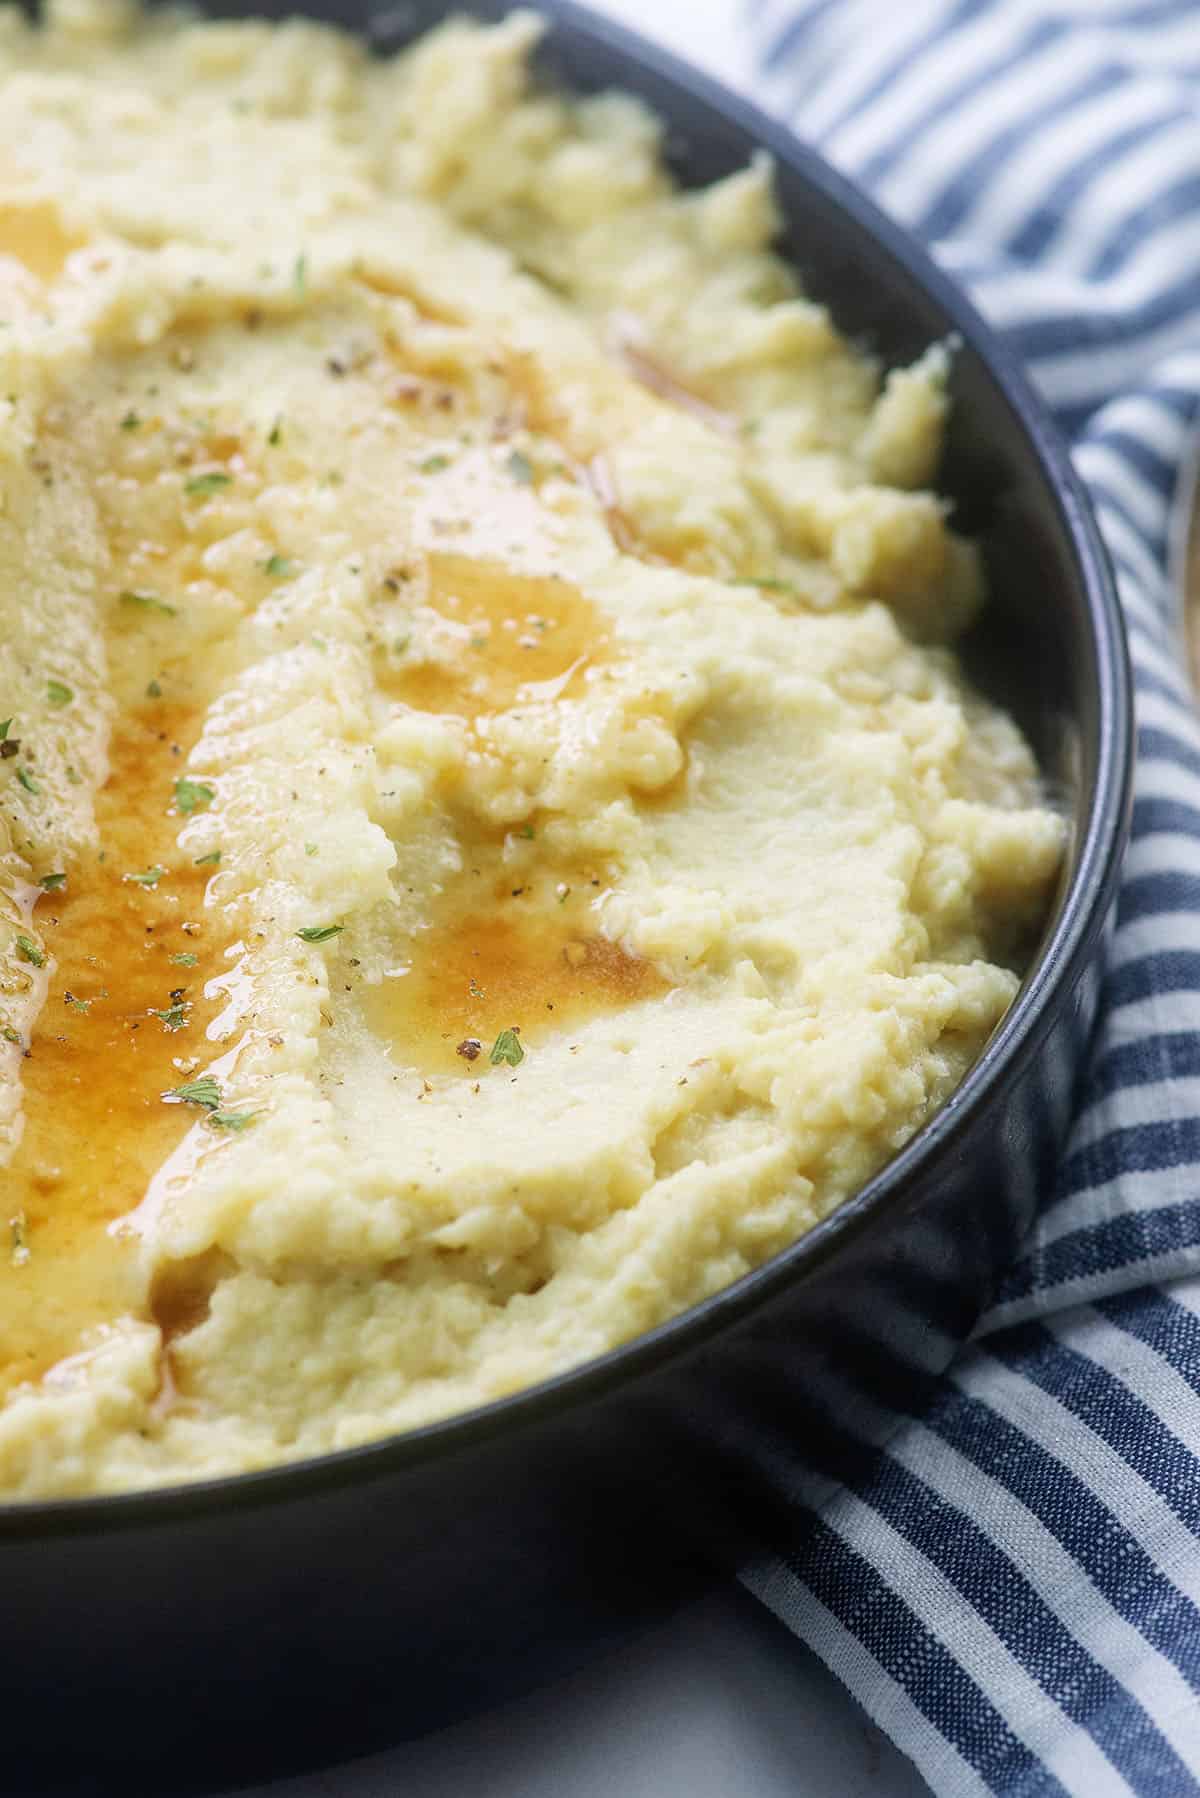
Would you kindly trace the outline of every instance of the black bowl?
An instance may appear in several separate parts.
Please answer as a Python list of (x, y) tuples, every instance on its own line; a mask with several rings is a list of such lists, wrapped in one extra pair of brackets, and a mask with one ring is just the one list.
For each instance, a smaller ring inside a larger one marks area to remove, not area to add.
[[(845, 330), (897, 363), (951, 332), (959, 336), (942, 488), (987, 555), (993, 598), (966, 652), (976, 680), (1020, 718), (1074, 823), (1067, 865), (1045, 934), (1017, 1000), (946, 1108), (859, 1194), (791, 1249), (698, 1307), (598, 1361), (481, 1410), (357, 1450), (254, 1475), (141, 1495), (0, 1508), (0, 1733), (9, 1791), (26, 1793), (79, 1776), (75, 1790), (158, 1792), (269, 1772), (418, 1732), (571, 1666), (655, 1613), (708, 1566), (736, 1567), (766, 1541), (807, 1471), (829, 1478), (915, 1405), (969, 1330), (1029, 1223), (1068, 1116), (1073, 1080), (1094, 1010), (1098, 964), (1127, 825), (1132, 756), (1130, 685), (1119, 611), (1089, 507), (1045, 412), (1003, 347), (915, 244), (796, 138), (708, 80), (569, 4), (547, 4), (546, 76), (582, 90), (617, 85), (642, 95), (667, 121), (678, 176), (691, 185), (727, 174), (762, 145), (775, 155), (787, 253)], [(394, 7), (376, 28), (388, 46), (432, 21), (438, 5)], [(218, 13), (303, 11), (364, 26), (363, 7), (259, 3)], [(477, 0), (466, 10), (499, 17), (506, 0)]]

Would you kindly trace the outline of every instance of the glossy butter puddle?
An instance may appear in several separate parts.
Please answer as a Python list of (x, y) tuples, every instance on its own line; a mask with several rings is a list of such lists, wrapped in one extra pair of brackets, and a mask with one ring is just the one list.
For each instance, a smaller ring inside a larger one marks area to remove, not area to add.
[[(185, 1078), (178, 1064), (193, 1059), (219, 1006), (204, 996), (205, 981), (224, 971), (224, 945), (204, 911), (205, 871), (179, 855), (175, 838), (181, 820), (170, 812), (174, 784), (200, 720), (191, 710), (150, 702), (120, 719), (110, 745), (110, 778), (95, 800), (100, 851), (69, 868), (64, 889), (43, 896), (35, 916), (51, 967), (47, 997), (22, 1066), (24, 1129), (15, 1157), (4, 1173), (4, 1215), (19, 1219), (27, 1255), (0, 1256), (0, 1393), (78, 1349), (81, 1331), (141, 1308), (132, 1246), (108, 1226), (139, 1203), (154, 1173), (195, 1119), (189, 1107), (165, 1103), (161, 1095)], [(127, 877), (160, 866), (167, 870), (154, 887)]]
[(417, 609), (432, 616), (431, 657), (417, 662), (403, 655), (397, 667), (380, 658), (375, 675), (385, 693), (418, 710), (461, 717), (472, 724), (481, 716), (520, 705), (577, 697), (583, 690), (589, 669), (602, 668), (612, 649), (598, 612), (574, 586), (560, 577), (521, 574), (461, 556), (437, 553), (424, 557), (424, 577), (417, 591)]
[(31, 198), (0, 198), (0, 254), (18, 262), (41, 283), (49, 284), (61, 275), (71, 254), (82, 246), (83, 240), (69, 232), (63, 224), (57, 205), (50, 200)]
[(381, 984), (364, 988), (359, 997), (373, 1033), (392, 1045), (396, 1061), (421, 1073), (456, 1074), (476, 1078), (490, 1071), (489, 1056), (504, 1031), (515, 1031), (522, 1051), (605, 1010), (615, 1010), (665, 992), (668, 986), (652, 965), (589, 929), (588, 910), (603, 880), (589, 871), (523, 874), (501, 871), (490, 856), (465, 871), (444, 908), (450, 915), (413, 940), (411, 962), (395, 969)]

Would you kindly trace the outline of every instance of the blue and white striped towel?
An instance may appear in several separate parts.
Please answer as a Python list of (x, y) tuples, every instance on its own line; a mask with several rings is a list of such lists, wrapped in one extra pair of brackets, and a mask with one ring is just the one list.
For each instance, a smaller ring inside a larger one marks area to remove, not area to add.
[(925, 241), (1024, 357), (1070, 438), (1118, 572), (1136, 668), (1140, 758), (1134, 830), (1089, 1074), (1055, 1190), (1048, 1193), (1033, 1238), (932, 1407), (905, 1421), (882, 1458), (796, 1516), (794, 1539), (749, 1579), (755, 1591), (814, 1647), (945, 1798), (982, 1794), (1182, 1795), (1200, 1791), (1200, 728), (1186, 689), (1165, 570), (1167, 510), (1178, 463), (1200, 418), (1200, 0), (746, 0), (769, 103)]

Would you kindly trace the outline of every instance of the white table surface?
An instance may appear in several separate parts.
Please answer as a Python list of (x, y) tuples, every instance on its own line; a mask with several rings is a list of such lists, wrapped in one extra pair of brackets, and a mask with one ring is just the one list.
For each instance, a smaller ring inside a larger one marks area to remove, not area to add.
[[(748, 1596), (732, 1588), (715, 1591), (627, 1649), (556, 1685), (422, 1739), (342, 1766), (253, 1789), (248, 1798), (472, 1798), (759, 1798), (920, 1798), (929, 1791), (910, 1763), (873, 1726), (817, 1659)], [(590, 0), (635, 29), (657, 38), (729, 84), (749, 86), (749, 49), (737, 23), (737, 0)]]

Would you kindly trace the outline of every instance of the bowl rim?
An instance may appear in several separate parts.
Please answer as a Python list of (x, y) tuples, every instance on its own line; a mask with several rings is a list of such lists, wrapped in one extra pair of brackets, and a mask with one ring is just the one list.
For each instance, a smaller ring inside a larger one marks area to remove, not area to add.
[(675, 89), (692, 104), (732, 124), (837, 208), (942, 309), (953, 329), (984, 363), (1021, 427), (1075, 554), (1091, 627), (1098, 685), (1099, 750), (1091, 807), (1078, 843), (1076, 871), (1062, 894), (1055, 923), (1009, 1009), (962, 1082), (933, 1118), (856, 1193), (798, 1240), (714, 1295), (627, 1342), (531, 1386), (463, 1412), (350, 1447), (255, 1470), (176, 1484), (61, 1499), (0, 1501), (0, 1542), (107, 1533), (298, 1501), (318, 1491), (385, 1478), (464, 1451), (498, 1434), (529, 1428), (610, 1392), (699, 1347), (794, 1283), (873, 1223), (877, 1212), (900, 1201), (917, 1166), (950, 1155), (982, 1109), (998, 1100), (1051, 1027), (1056, 1000), (1073, 990), (1096, 946), (1115, 891), (1131, 809), (1134, 741), (1132, 683), (1126, 638), (1112, 572), (1088, 499), (1058, 430), (1019, 362), (920, 243), (784, 123), (669, 51), (574, 0), (533, 0), (550, 29), (566, 28)]

